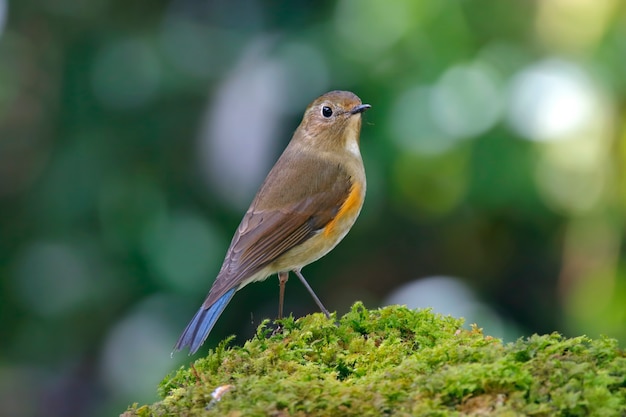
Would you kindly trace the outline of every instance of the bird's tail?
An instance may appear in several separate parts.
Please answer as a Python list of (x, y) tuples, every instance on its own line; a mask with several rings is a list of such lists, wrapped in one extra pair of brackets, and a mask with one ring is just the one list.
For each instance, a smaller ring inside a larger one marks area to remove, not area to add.
[(236, 288), (232, 288), (223, 295), (212, 305), (208, 308), (201, 307), (194, 316), (185, 329), (174, 347), (174, 351), (179, 351), (188, 346), (190, 350), (189, 355), (194, 354), (204, 342), (221, 314), (234, 295)]

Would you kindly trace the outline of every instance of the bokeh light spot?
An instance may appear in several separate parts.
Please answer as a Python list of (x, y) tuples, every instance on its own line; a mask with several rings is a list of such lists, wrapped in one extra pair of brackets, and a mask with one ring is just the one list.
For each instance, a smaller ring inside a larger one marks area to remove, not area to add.
[(107, 178), (99, 189), (98, 202), (98, 211), (102, 229), (102, 234), (109, 247), (124, 252), (129, 252), (141, 244), (146, 229), (152, 225), (155, 219), (166, 216), (167, 206), (163, 192), (153, 178), (139, 175), (135, 176), (127, 174), (121, 175), (117, 173)]
[(174, 298), (158, 294), (145, 299), (139, 303), (120, 321), (111, 329), (104, 343), (100, 365), (103, 381), (114, 398), (130, 401), (141, 401), (150, 402), (156, 400), (156, 392), (154, 388), (174, 366), (170, 354), (176, 338), (172, 330), (170, 310), (179, 307)]
[(608, 25), (615, 15), (617, 7), (621, 2), (617, 0), (544, 0), (537, 3), (536, 32), (540, 41), (547, 47), (580, 53), (580, 51), (595, 45), (605, 33)]
[(414, 87), (400, 94), (391, 108), (391, 113), (389, 117), (389, 129), (392, 134), (392, 138), (399, 147), (407, 151), (429, 155), (440, 154), (450, 149), (456, 143), (456, 139), (445, 133), (435, 121), (431, 111), (431, 89), (426, 87)]
[(568, 62), (552, 59), (535, 64), (522, 71), (514, 77), (511, 83), (511, 93), (509, 115), (509, 120), (512, 126), (519, 134), (528, 139), (540, 141), (567, 139), (585, 127), (596, 115), (595, 110), (596, 92), (589, 78), (580, 67)]
[(1, 38), (4, 31), (5, 26), (7, 17), (7, 10), (8, 8), (6, 0), (0, 0), (0, 38)]
[(286, 96), (282, 105), (286, 113), (300, 115), (312, 99), (320, 94), (320, 92), (326, 91), (329, 84), (329, 72), (325, 57), (321, 54), (319, 50), (310, 44), (301, 42), (290, 42), (280, 47), (278, 53), (278, 59), (282, 64), (286, 75), (283, 81), (286, 85)]
[(447, 213), (455, 207), (461, 201), (467, 190), (468, 183), (466, 174), (468, 153), (461, 149), (434, 157), (423, 157), (418, 155), (406, 153), (398, 157), (393, 166), (394, 186), (394, 197), (404, 202), (400, 207), (412, 216), (426, 214), (437, 216)]
[(15, 277), (16, 293), (24, 306), (33, 311), (43, 316), (51, 316), (63, 314), (80, 307), (87, 300), (95, 296), (99, 292), (98, 276), (92, 273), (84, 248), (80, 249), (62, 242), (48, 241), (39, 241), (26, 247), (16, 261)]
[(200, 24), (191, 19), (171, 15), (165, 22), (161, 34), (161, 42), (164, 52), (170, 63), (185, 74), (197, 77), (218, 76), (226, 67), (223, 54), (219, 48), (223, 43), (230, 44), (233, 40), (226, 38), (228, 34), (219, 32), (205, 25)]
[(415, 22), (413, 8), (416, 3), (410, 0), (400, 0), (392, 2), (383, 2), (376, 0), (343, 0), (338, 3), (334, 18), (335, 28), (340, 39), (339, 43), (343, 52), (361, 60), (373, 61), (377, 59), (381, 53), (404, 36)]
[(160, 80), (160, 69), (159, 62), (153, 47), (145, 41), (138, 38), (118, 41), (107, 44), (96, 55), (92, 72), (92, 87), (97, 98), (103, 106), (122, 109), (135, 108), (146, 104), (156, 95)]
[(469, 65), (462, 65), (453, 67), (447, 71), (436, 84), (432, 91), (430, 103), (434, 118), (441, 130), (452, 137), (465, 138), (478, 135), (484, 132), (494, 125), (499, 119), (503, 104), (503, 100), (499, 85), (499, 79), (493, 70), (483, 63), (476, 62)]
[(432, 276), (409, 282), (397, 288), (385, 299), (384, 304), (389, 305), (395, 304), (404, 305), (410, 308), (432, 308), (434, 312), (445, 315), (464, 318), (466, 326), (476, 323), (480, 323), (480, 327), (484, 329), (485, 334), (511, 341), (520, 336), (520, 331), (511, 323), (504, 323), (501, 317), (487, 305), (479, 301), (475, 293), (464, 281), (456, 277), (440, 276)]
[(191, 212), (174, 213), (171, 217), (159, 216), (147, 227), (144, 239), (144, 246), (146, 254), (152, 268), (158, 279), (168, 287), (194, 294), (200, 291), (204, 291), (212, 276), (216, 274), (219, 268), (224, 250), (219, 232), (204, 218)]
[(285, 68), (281, 62), (268, 56), (270, 43), (269, 39), (260, 39), (251, 43), (243, 53), (235, 67), (214, 95), (214, 101), (207, 109), (205, 118), (199, 134), (199, 145), (198, 162), (208, 181), (219, 197), (239, 210), (245, 209), (271, 166), (279, 139), (279, 123), (284, 115), (285, 79)]
[(604, 167), (591, 167), (577, 166), (573, 164), (560, 164), (544, 156), (538, 164), (535, 172), (538, 188), (545, 201), (557, 212), (580, 213), (588, 211), (594, 208), (605, 190), (607, 173)]

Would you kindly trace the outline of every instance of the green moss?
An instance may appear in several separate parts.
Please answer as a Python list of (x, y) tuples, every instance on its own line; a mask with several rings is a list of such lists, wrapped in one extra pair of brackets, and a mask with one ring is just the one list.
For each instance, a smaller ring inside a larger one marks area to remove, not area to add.
[[(594, 340), (584, 337), (568, 339), (556, 334), (537, 336), (504, 345), (500, 340), (484, 336), (479, 328), (463, 329), (461, 320), (437, 315), (427, 310), (412, 310), (397, 305), (369, 311), (359, 302), (337, 323), (320, 313), (298, 319), (288, 318), (277, 321), (283, 331), (275, 334), (268, 328), (269, 321), (262, 322), (255, 337), (240, 347), (228, 347), (228, 338), (189, 368), (183, 367), (163, 381), (158, 390), (163, 400), (149, 406), (132, 405), (123, 416), (327, 416), (454, 416), (458, 415), (537, 416), (626, 416), (626, 357), (615, 341), (607, 338)], [(217, 387), (224, 387), (219, 402), (211, 395)]]

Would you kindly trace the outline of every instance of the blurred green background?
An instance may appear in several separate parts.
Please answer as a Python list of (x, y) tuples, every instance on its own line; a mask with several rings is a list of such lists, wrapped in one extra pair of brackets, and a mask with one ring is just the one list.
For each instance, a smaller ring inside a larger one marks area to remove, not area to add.
[[(557, 330), (567, 335), (608, 335), (626, 341), (626, 291), (624, 235), (626, 208), (624, 121), (626, 90), (626, 5), (618, 0), (561, 0), (527, 1), (354, 0), (309, 2), (180, 0), (0, 1), (0, 416), (106, 416), (120, 414), (128, 403), (156, 401), (156, 385), (165, 374), (190, 360), (184, 353), (169, 357), (176, 339), (206, 295), (234, 231), (261, 181), (288, 141), (309, 101), (330, 89), (349, 89), (373, 106), (364, 119), (361, 142), (368, 178), (368, 194), (361, 218), (341, 245), (303, 272), (326, 306), (341, 315), (358, 299), (373, 307), (397, 302), (464, 317), (504, 340)], [(264, 318), (276, 316), (278, 293), (276, 277), (240, 290), (219, 321), (202, 351), (233, 333), (241, 344)], [(287, 286), (286, 310), (298, 316), (318, 310), (299, 282), (293, 276)]]

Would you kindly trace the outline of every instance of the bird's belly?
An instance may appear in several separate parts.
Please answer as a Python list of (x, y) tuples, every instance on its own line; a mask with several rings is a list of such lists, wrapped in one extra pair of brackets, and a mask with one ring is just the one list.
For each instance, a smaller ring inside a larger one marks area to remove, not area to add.
[(272, 275), (282, 271), (292, 271), (303, 267), (321, 258), (333, 249), (347, 234), (356, 220), (360, 211), (360, 206), (355, 213), (346, 215), (335, 223), (333, 232), (330, 236), (325, 235), (325, 229), (321, 229), (318, 233), (299, 245), (286, 252), (273, 262), (263, 268), (242, 282), (238, 288), (240, 289), (252, 282), (262, 281)]
[(272, 263), (272, 269), (277, 272), (282, 271), (287, 271), (301, 268), (321, 258), (333, 249), (347, 234), (355, 222), (361, 210), (364, 199), (365, 192), (364, 187), (357, 186), (353, 186), (348, 197), (333, 220), (328, 223), (324, 228), (320, 230), (313, 236), (299, 245), (289, 250)]

